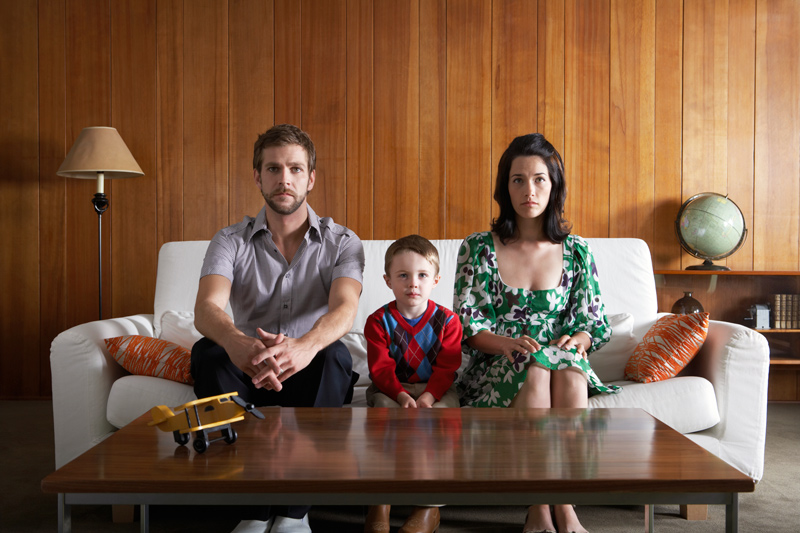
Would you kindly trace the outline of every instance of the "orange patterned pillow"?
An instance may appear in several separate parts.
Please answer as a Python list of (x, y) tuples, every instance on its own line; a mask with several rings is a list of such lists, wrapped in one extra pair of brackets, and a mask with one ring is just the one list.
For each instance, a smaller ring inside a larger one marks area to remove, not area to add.
[(625, 368), (625, 379), (646, 383), (673, 378), (688, 364), (697, 353), (705, 340), (708, 331), (709, 313), (693, 313), (688, 315), (667, 315), (661, 318), (650, 328), (629, 359)]
[(174, 343), (155, 338), (136, 335), (130, 335), (105, 339), (105, 343), (110, 353), (118, 363), (132, 374), (163, 378), (182, 383), (193, 384), (190, 369), (191, 354), (189, 350)]

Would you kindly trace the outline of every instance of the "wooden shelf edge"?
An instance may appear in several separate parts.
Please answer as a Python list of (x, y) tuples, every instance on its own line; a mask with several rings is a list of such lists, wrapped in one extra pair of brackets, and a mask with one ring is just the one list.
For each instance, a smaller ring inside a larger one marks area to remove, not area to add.
[(800, 276), (800, 271), (739, 271), (735, 270), (727, 271), (689, 270), (663, 270), (657, 269), (653, 271), (655, 275), (678, 275), (691, 276), (695, 275), (706, 276), (714, 275), (731, 276)]
[(794, 358), (790, 358), (780, 357), (778, 358), (770, 358), (770, 366), (791, 367), (795, 367), (800, 369), (800, 359)]
[(754, 329), (754, 331), (764, 334), (765, 333), (800, 333), (800, 329), (794, 329), (774, 328), (769, 329)]

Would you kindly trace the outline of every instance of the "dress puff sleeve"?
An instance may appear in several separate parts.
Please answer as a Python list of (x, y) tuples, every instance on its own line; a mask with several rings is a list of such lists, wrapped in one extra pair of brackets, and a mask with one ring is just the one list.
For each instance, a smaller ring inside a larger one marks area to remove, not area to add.
[(497, 291), (493, 273), (496, 269), (496, 260), (495, 255), (487, 240), (492, 238), (491, 233), (476, 233), (467, 237), (462, 243), (459, 249), (454, 287), (454, 310), (461, 320), (464, 339), (471, 337), (482, 331), (487, 330), (494, 333), (496, 326), (496, 318), (493, 300)]
[(571, 336), (580, 332), (587, 332), (591, 337), (593, 341), (587, 353), (593, 352), (609, 341), (611, 334), (611, 328), (608, 322), (600, 291), (598, 271), (588, 243), (580, 237), (572, 236), (567, 238), (572, 240), (573, 264), (572, 274), (573, 278), (562, 333)]

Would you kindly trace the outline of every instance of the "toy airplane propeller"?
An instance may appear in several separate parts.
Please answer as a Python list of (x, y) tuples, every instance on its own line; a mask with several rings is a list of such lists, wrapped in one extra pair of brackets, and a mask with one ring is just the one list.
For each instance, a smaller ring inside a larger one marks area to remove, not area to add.
[[(229, 393), (205, 398), (186, 403), (171, 410), (166, 406), (162, 405), (153, 407), (150, 412), (152, 419), (148, 426), (158, 426), (162, 431), (172, 432), (176, 443), (182, 446), (187, 444), (190, 438), (190, 434), (194, 432), (193, 448), (196, 452), (201, 453), (205, 452), (211, 442), (222, 440), (229, 444), (234, 443), (238, 436), (230, 424), (243, 420), (246, 411), (263, 420), (265, 416), (252, 405), (239, 397), (237, 392)], [(210, 439), (208, 434), (212, 431), (221, 431), (221, 437)]]

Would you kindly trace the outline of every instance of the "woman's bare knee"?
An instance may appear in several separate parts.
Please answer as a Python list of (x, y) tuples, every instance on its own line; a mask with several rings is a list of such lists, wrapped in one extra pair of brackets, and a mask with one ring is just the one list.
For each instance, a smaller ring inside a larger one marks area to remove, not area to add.
[(510, 404), (510, 407), (529, 408), (547, 408), (551, 407), (550, 381), (550, 371), (544, 368), (537, 366), (532, 366), (528, 369), (525, 381), (519, 391)]
[(579, 371), (568, 369), (552, 371), (552, 407), (566, 407), (583, 408), (588, 406), (588, 400), (587, 379), (585, 374)]

